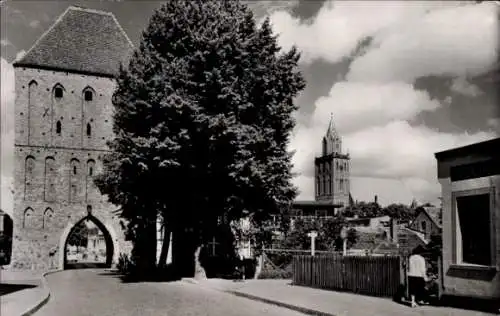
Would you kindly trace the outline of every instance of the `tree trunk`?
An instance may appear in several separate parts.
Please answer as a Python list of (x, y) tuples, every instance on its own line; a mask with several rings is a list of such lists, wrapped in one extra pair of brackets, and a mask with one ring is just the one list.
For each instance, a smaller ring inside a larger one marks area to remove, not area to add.
[(154, 224), (148, 223), (144, 226), (140, 236), (134, 246), (134, 252), (136, 257), (137, 263), (137, 276), (142, 279), (148, 279), (153, 276), (156, 266), (156, 221)]
[(161, 251), (159, 259), (158, 266), (160, 268), (162, 268), (166, 266), (166, 261), (168, 254), (170, 242), (171, 230), (169, 226), (165, 225), (163, 242)]
[(203, 245), (199, 245), (201, 246), (198, 246), (195, 252), (195, 276), (194, 274), (195, 279), (206, 279), (206, 273), (204, 269), (201, 265), (200, 260), (200, 255)]

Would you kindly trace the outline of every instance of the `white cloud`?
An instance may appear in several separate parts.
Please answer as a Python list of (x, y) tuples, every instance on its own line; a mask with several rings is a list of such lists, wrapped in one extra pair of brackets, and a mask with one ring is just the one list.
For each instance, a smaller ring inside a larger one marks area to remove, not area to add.
[(21, 50), (16, 54), (15, 61), (18, 61), (25, 56), (26, 52), (25, 50)]
[(11, 213), (13, 204), (12, 195), (11, 193), (13, 176), (12, 174), (13, 160), (14, 134), (14, 111), (15, 89), (14, 71), (12, 66), (3, 58), (1, 58), (1, 83), (0, 102), (1, 106), (0, 115), (1, 129), (0, 154), (0, 166), (1, 174), (0, 185), (1, 189), (0, 204), (0, 208), (6, 212)]
[(466, 78), (462, 76), (458, 77), (456, 77), (452, 82), (451, 87), (451, 91), (467, 96), (471, 97), (475, 97), (478, 96), (483, 93), (479, 88), (479, 87), (475, 85), (468, 82)]
[(452, 134), (439, 132), (424, 126), (411, 127), (406, 121), (394, 121), (384, 126), (365, 129), (345, 136), (344, 142), (349, 148), (352, 158), (351, 163), (354, 176), (368, 176), (386, 178), (401, 178), (436, 179), (436, 164), (434, 153), (440, 151), (473, 143), (495, 137), (494, 133), (482, 132), (474, 134)]
[[(497, 60), (498, 30), (497, 5), (489, 2), (478, 4), (473, 1), (362, 1), (338, 1), (326, 3), (314, 19), (302, 21), (283, 11), (274, 12), (270, 18), (281, 46), (286, 49), (295, 44), (302, 53), (302, 62), (306, 64), (316, 60), (336, 63), (356, 54), (344, 82), (336, 82), (328, 95), (317, 100), (309, 124), (298, 125), (289, 146), (296, 151), (293, 170), (301, 175), (294, 179), (301, 192), (299, 199), (313, 199), (314, 182), (312, 177), (314, 156), (319, 153), (321, 141), (332, 111), (338, 129), (344, 139), (344, 149), (348, 150), (352, 159), (352, 192), (360, 199), (371, 200), (376, 193), (385, 204), (395, 201), (408, 203), (414, 198), (434, 201), (439, 194), (436, 172), (435, 152), (495, 137), (493, 130), (471, 134), (454, 134), (442, 133), (424, 126), (413, 127), (407, 122), (423, 111), (433, 111), (442, 106), (453, 108), (455, 96), (464, 95), (472, 98), (484, 93), (465, 79), (489, 71)], [(456, 78), (449, 87), (456, 95), (448, 95), (442, 103), (429, 97), (426, 91), (415, 90), (413, 84), (417, 78), (443, 75)], [(359, 52), (359, 45), (368, 38), (373, 40)]]
[(316, 108), (313, 117), (313, 125), (327, 126), (330, 117), (330, 113), (333, 113), (337, 128), (341, 134), (359, 130), (366, 127), (383, 125), (394, 120), (405, 120), (410, 119), (422, 111), (432, 111), (437, 109), (440, 105), (439, 101), (431, 99), (427, 92), (415, 90), (411, 84), (399, 82), (377, 84), (373, 83), (339, 82), (333, 86), (328, 96), (319, 98), (316, 103)]
[(0, 45), (3, 46), (9, 46), (13, 44), (7, 39), (3, 39), (1, 40), (0, 41)]
[(34, 20), (30, 22), (29, 25), (29, 26), (33, 28), (37, 28), (40, 27), (40, 21), (36, 20)]
[[(422, 201), (435, 201), (439, 195), (439, 186), (437, 180), (437, 167), (434, 153), (444, 150), (496, 137), (493, 132), (481, 132), (473, 134), (457, 134), (441, 133), (424, 126), (411, 127), (406, 121), (393, 121), (386, 125), (367, 128), (344, 136), (344, 147), (348, 147), (351, 158), (351, 172), (353, 179), (351, 187), (353, 193), (359, 200), (368, 199), (366, 191), (371, 195), (378, 194), (382, 204), (410, 201), (414, 197)], [(294, 158), (295, 172), (305, 172), (295, 179), (295, 183), (301, 191), (300, 199), (313, 199), (312, 190), (314, 186), (312, 175), (303, 171), (311, 170), (315, 155), (311, 150), (307, 151), (303, 150)], [(313, 128), (300, 128), (292, 143), (292, 148), (310, 148), (311, 139), (319, 143), (318, 136), (325, 132), (325, 126), (317, 126)], [(385, 185), (373, 185), (377, 183)]]
[(358, 1), (327, 1), (316, 16), (313, 21), (301, 21), (287, 12), (281, 11), (274, 12), (271, 16), (274, 31), (280, 34), (279, 41), (283, 48), (287, 49), (293, 45), (297, 45), (302, 52), (302, 61), (307, 62), (316, 59), (321, 59), (334, 63), (351, 54), (356, 48), (361, 40), (374, 35), (390, 26), (422, 16), (428, 9), (456, 6), (461, 2), (439, 1), (380, 1), (376, 2)]
[(374, 36), (373, 48), (364, 55), (353, 62), (347, 76), (348, 80), (363, 81), (389, 81), (400, 80), (408, 82), (412, 82), (417, 78), (430, 75), (471, 76), (480, 74), (490, 70), (497, 60), (498, 34), (498, 5), (490, 1), (485, 3), (436, 9), (418, 18), (409, 19), (396, 27), (388, 28)]
[(489, 118), (487, 121), (487, 126), (492, 130), (498, 133), (500, 133), (500, 118)]
[(288, 11), (292, 8), (297, 6), (299, 1), (297, 0), (282, 0), (278, 1), (272, 0), (252, 0), (248, 1), (241, 1), (244, 3), (252, 10), (255, 16), (259, 23), (267, 16), (269, 16), (275, 12), (280, 11)]

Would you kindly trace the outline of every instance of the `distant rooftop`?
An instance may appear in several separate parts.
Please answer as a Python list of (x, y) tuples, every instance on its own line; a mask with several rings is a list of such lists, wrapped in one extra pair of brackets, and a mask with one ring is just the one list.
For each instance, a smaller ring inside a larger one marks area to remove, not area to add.
[(340, 204), (335, 204), (329, 201), (294, 201), (293, 204), (293, 206), (300, 207), (315, 206), (328, 207), (339, 208), (343, 206)]
[(113, 14), (109, 12), (70, 6), (36, 42), (20, 60), (13, 64), (17, 67), (30, 67), (91, 74), (113, 77), (117, 75), (120, 63), (126, 64), (133, 51), (133, 45)]

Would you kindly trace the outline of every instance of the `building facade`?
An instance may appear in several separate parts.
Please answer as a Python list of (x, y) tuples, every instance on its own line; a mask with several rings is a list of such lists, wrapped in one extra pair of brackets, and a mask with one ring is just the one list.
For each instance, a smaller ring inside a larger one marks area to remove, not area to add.
[(320, 157), (316, 157), (314, 162), (315, 166), (315, 201), (328, 202), (346, 207), (349, 205), (350, 198), (350, 160), (349, 155), (342, 152), (342, 140), (334, 125), (333, 116), (332, 116), (325, 135), (322, 140), (322, 153)]
[(70, 6), (36, 42), (23, 58), (14, 63), (16, 92), (15, 111), (15, 157), (14, 184), (15, 188), (13, 217), (14, 225), (11, 269), (28, 269), (41, 270), (64, 267), (66, 241), (73, 228), (84, 219), (91, 219), (103, 233), (106, 240), (108, 265), (117, 260), (119, 252), (126, 252), (130, 245), (125, 241), (117, 218), (111, 213), (118, 207), (110, 205), (94, 184), (93, 177), (101, 171), (101, 156), (109, 151), (106, 143), (112, 136), (112, 105), (111, 100), (120, 63), (125, 63), (132, 52), (133, 46), (116, 19), (111, 13)]
[(500, 298), (500, 157), (498, 150), (500, 146), (500, 138), (491, 140), (434, 154), (438, 163), (438, 177), (442, 190), (442, 233), (443, 247), (442, 254), (443, 258), (442, 285), (444, 294), (452, 296), (486, 299), (490, 299), (495, 302), (499, 302)]

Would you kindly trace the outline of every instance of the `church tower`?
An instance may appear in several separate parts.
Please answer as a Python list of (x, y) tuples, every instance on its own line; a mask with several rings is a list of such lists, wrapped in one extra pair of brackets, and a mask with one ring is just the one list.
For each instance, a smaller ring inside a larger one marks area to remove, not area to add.
[(349, 205), (350, 187), (350, 158), (348, 154), (342, 154), (342, 140), (335, 127), (332, 115), (325, 135), (322, 140), (322, 152), (321, 156), (315, 158), (315, 197), (316, 201), (327, 201), (333, 204), (339, 204), (345, 207)]

